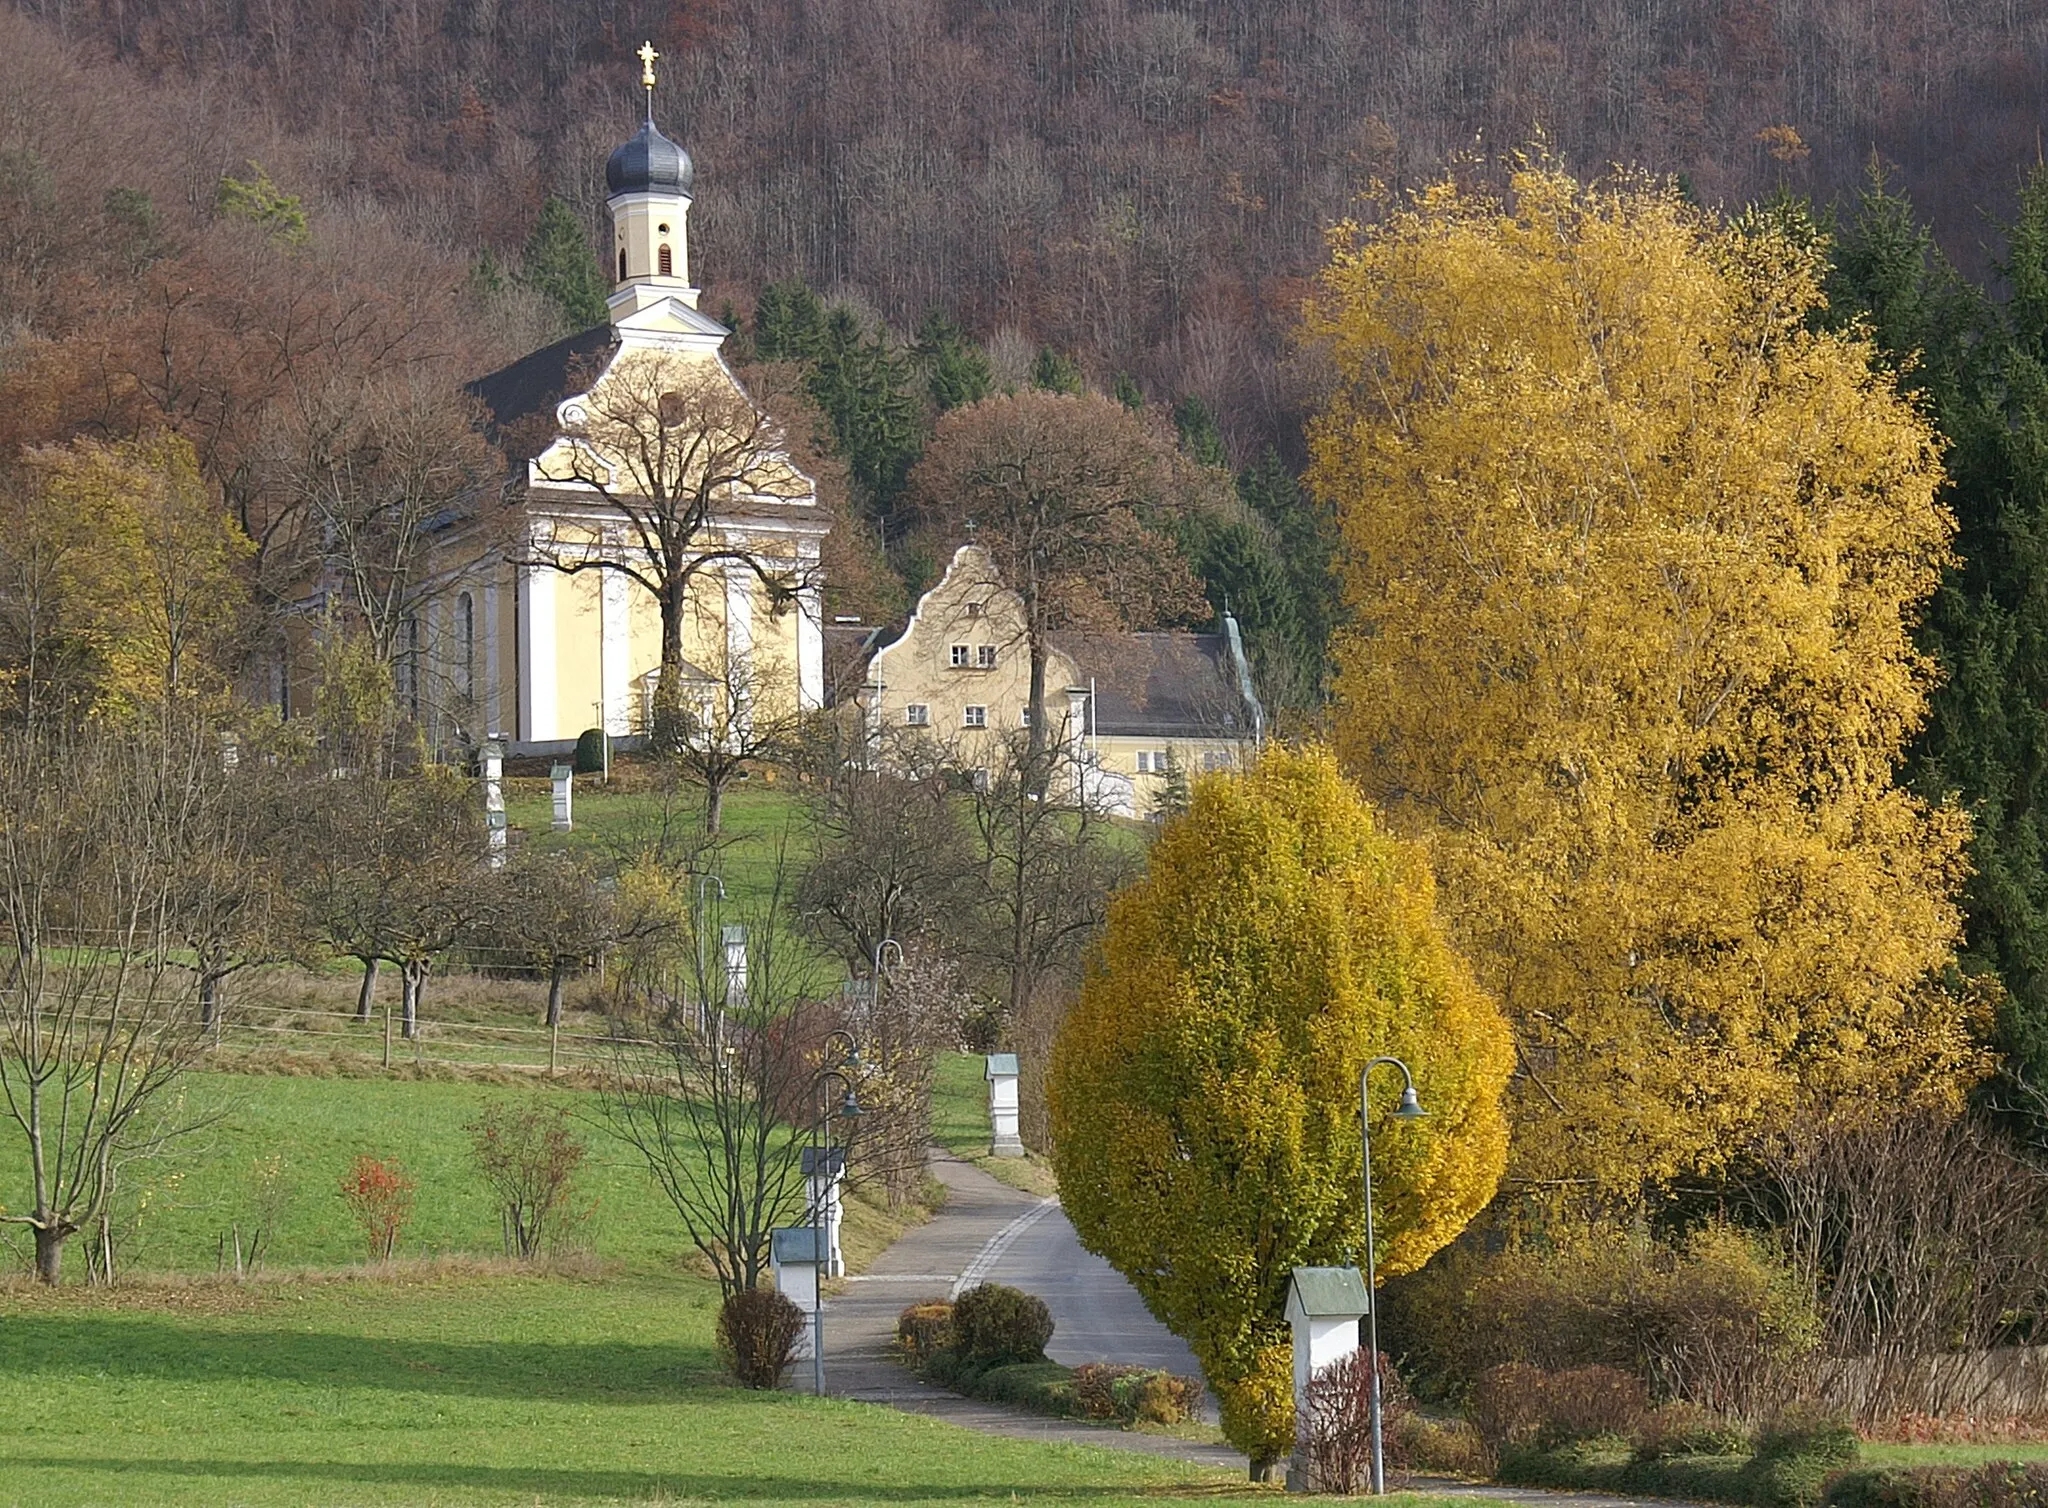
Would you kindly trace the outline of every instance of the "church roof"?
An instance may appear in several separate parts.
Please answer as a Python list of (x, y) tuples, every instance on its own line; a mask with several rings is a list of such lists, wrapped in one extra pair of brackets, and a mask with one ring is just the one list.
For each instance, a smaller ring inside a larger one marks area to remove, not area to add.
[(610, 323), (599, 325), (551, 344), (468, 384), (465, 390), (480, 399), (491, 412), (490, 428), (495, 437), (529, 415), (552, 411), (564, 399), (585, 390), (616, 348), (618, 340)]
[(611, 153), (606, 166), (606, 182), (610, 195), (638, 192), (690, 194), (693, 185), (694, 167), (685, 149), (663, 135), (650, 118), (634, 136)]

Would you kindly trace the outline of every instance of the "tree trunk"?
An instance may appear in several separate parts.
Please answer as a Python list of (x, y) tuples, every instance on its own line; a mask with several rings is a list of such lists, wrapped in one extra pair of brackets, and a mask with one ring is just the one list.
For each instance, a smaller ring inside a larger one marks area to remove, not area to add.
[(672, 594), (664, 592), (658, 599), (661, 613), (661, 654), (659, 679), (655, 692), (650, 733), (652, 744), (658, 752), (672, 753), (682, 748), (687, 734), (682, 694), (683, 634), (686, 593), (679, 591)]
[(706, 834), (712, 838), (721, 835), (723, 803), (728, 782), (726, 777), (713, 775), (706, 778)]
[(1267, 1457), (1265, 1458), (1251, 1458), (1249, 1464), (1249, 1478), (1253, 1483), (1270, 1484), (1279, 1458)]
[(565, 961), (557, 960), (551, 967), (545, 1024), (551, 1028), (559, 1026), (568, 965)]
[(210, 1026), (214, 1024), (218, 1006), (217, 1002), (219, 975), (212, 972), (202, 972), (199, 984), (200, 1021), (203, 1026)]
[(430, 965), (427, 960), (409, 961), (402, 965), (402, 1035), (407, 1040), (415, 1039), (418, 1031), (419, 1013)]
[(35, 1249), (35, 1268), (38, 1279), (47, 1286), (56, 1286), (60, 1283), (63, 1241), (68, 1233), (60, 1227), (33, 1226)]
[(361, 959), (364, 970), (356, 1007), (356, 1020), (364, 1022), (371, 1020), (381, 960), (374, 958)]

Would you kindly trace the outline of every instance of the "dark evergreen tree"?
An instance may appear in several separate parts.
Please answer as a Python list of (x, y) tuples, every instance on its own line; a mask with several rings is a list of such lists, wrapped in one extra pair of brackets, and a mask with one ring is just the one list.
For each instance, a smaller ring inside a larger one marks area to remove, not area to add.
[(1956, 561), (1922, 620), (1921, 643), (1940, 662), (1941, 680), (1907, 774), (1929, 799), (1955, 797), (1972, 815), (1974, 872), (1966, 888), (1965, 970), (1994, 975), (2003, 987), (1998, 1036), (2011, 1072), (2036, 1090), (2048, 1091), (2048, 215), (2048, 176), (2038, 169), (2023, 191), (2000, 271), (2009, 293), (2001, 307), (1968, 284), (1943, 259), (1909, 203), (1875, 177), (1837, 239), (1829, 291), (1833, 319), (1863, 319), (1903, 384), (1924, 400), (1947, 441), (1948, 503), (1957, 519)]
[(589, 236), (567, 204), (552, 196), (544, 202), (539, 218), (524, 248), (522, 259), (523, 279), (550, 301), (573, 330), (582, 331), (607, 320), (606, 298), (611, 288), (598, 264)]
[(1047, 346), (1041, 348), (1033, 367), (1032, 382), (1035, 388), (1056, 393), (1079, 394), (1084, 390), (1084, 381), (1080, 367), (1074, 359)]
[(908, 472), (922, 453), (925, 432), (921, 407), (908, 390), (908, 365), (881, 334), (867, 334), (852, 311), (841, 306), (826, 313), (807, 387), (830, 425), (864, 511), (882, 529), (885, 539)]
[(1180, 449), (1199, 464), (1216, 468), (1229, 465), (1226, 447), (1212, 412), (1200, 395), (1188, 393), (1176, 404), (1173, 411), (1173, 419), (1179, 439)]
[(1134, 412), (1142, 410), (1145, 402), (1143, 392), (1136, 379), (1127, 373), (1119, 373), (1114, 382), (1113, 395), (1120, 404)]
[(936, 310), (928, 313), (920, 326), (913, 354), (924, 375), (927, 396), (937, 414), (989, 397), (993, 389), (992, 374), (985, 353), (973, 343), (953, 320)]
[(756, 356), (763, 361), (814, 361), (821, 351), (825, 321), (824, 303), (814, 291), (798, 280), (787, 283), (772, 284), (763, 289), (757, 301), (753, 325), (753, 340)]

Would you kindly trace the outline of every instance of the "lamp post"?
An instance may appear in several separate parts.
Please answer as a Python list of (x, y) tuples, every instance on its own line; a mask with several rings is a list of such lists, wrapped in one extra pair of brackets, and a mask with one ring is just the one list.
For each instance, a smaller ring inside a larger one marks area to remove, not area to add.
[(851, 1121), (862, 1113), (854, 1092), (853, 1082), (846, 1071), (859, 1065), (858, 1047), (851, 1033), (835, 1029), (823, 1039), (828, 1052), (837, 1042), (845, 1043), (840, 1063), (822, 1070), (816, 1081), (820, 1107), (819, 1125), (820, 1143), (812, 1160), (816, 1191), (811, 1200), (813, 1244), (812, 1251), (816, 1275), (813, 1300), (813, 1355), (814, 1397), (824, 1395), (824, 1339), (823, 1284), (830, 1264), (824, 1227), (824, 1207), (830, 1183), (831, 1122), (834, 1112), (827, 1086), (836, 1078), (844, 1089), (836, 1114)]
[(1385, 1494), (1382, 1424), (1382, 1390), (1377, 1329), (1377, 1298), (1368, 1083), (1372, 1069), (1385, 1065), (1400, 1068), (1405, 1084), (1395, 1115), (1397, 1119), (1419, 1119), (1427, 1115), (1418, 1102), (1411, 1071), (1401, 1059), (1383, 1055), (1370, 1060), (1360, 1072), (1360, 1104), (1364, 1202), (1366, 1226), (1367, 1312), (1370, 1365), (1371, 1491), (1377, 1495)]
[(708, 996), (708, 976), (706, 972), (705, 945), (705, 898), (707, 885), (716, 885), (721, 905), (728, 899), (721, 878), (714, 874), (704, 874), (699, 877), (696, 889), (695, 925), (697, 946), (698, 1031), (703, 1032), (709, 1023)]

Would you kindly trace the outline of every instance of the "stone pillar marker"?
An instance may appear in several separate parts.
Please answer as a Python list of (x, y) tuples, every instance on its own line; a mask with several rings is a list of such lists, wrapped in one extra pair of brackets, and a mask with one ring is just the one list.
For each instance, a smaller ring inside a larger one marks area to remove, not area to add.
[(493, 737), (482, 744), (479, 751), (488, 837), (488, 862), (492, 869), (503, 869), (507, 858), (508, 833), (502, 785), (504, 746), (501, 740)]
[(801, 1151), (801, 1170), (806, 1183), (807, 1195), (806, 1216), (815, 1218), (815, 1225), (822, 1229), (826, 1248), (826, 1277), (844, 1277), (845, 1271), (840, 1235), (843, 1215), (841, 1191), (846, 1165), (845, 1149), (829, 1147), (821, 1160), (817, 1149), (808, 1147)]
[(1310, 1492), (1308, 1453), (1308, 1385), (1315, 1374), (1359, 1349), (1359, 1323), (1371, 1306), (1361, 1272), (1355, 1267), (1295, 1267), (1292, 1272), (1285, 1313), (1293, 1336), (1293, 1378), (1297, 1441), (1287, 1472), (1287, 1489), (1292, 1492)]
[(985, 1076), (989, 1086), (989, 1106), (992, 1131), (992, 1155), (1005, 1157), (1025, 1155), (1019, 1135), (1019, 1066), (1017, 1054), (999, 1053), (987, 1055)]
[(815, 1321), (820, 1299), (820, 1281), (816, 1234), (810, 1226), (777, 1228), (771, 1234), (771, 1267), (776, 1289), (802, 1312), (806, 1320), (793, 1353), (796, 1359), (811, 1359), (814, 1353)]
[(572, 829), (572, 800), (574, 768), (572, 763), (558, 763), (551, 767), (553, 802), (552, 827), (554, 831), (568, 831)]

